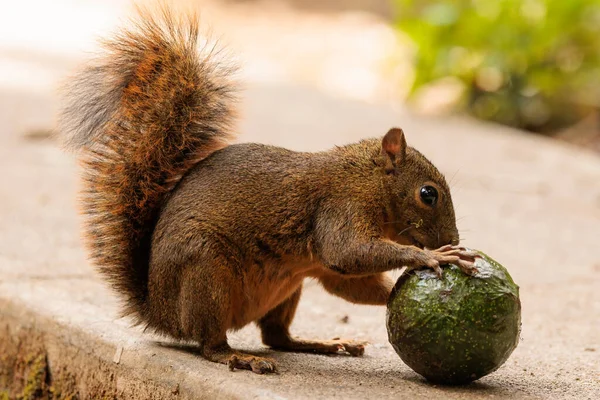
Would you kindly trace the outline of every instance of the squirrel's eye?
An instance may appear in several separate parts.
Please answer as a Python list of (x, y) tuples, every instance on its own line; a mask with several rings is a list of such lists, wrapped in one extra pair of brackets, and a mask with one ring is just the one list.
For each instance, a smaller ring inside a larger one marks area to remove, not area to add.
[(428, 185), (426, 186), (421, 187), (420, 192), (420, 197), (424, 204), (428, 205), (429, 206), (435, 206), (438, 200), (438, 192), (436, 188)]

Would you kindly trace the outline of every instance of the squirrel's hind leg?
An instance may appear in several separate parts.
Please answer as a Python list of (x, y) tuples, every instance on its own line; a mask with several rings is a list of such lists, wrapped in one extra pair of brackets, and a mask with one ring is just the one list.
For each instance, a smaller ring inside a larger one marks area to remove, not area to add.
[(270, 359), (240, 352), (233, 349), (228, 345), (226, 333), (231, 324), (229, 318), (232, 299), (231, 292), (236, 283), (235, 279), (224, 260), (206, 257), (199, 262), (190, 265), (186, 268), (182, 268), (181, 279), (181, 289), (178, 301), (179, 305), (179, 319), (184, 338), (193, 340), (198, 343), (201, 355), (207, 360), (228, 365), (230, 370), (241, 369), (247, 369), (259, 374), (272, 373), (277, 371), (276, 363)]
[(337, 338), (332, 340), (324, 341), (297, 339), (291, 336), (289, 332), (289, 327), (293, 319), (301, 294), (302, 287), (300, 287), (286, 300), (268, 313), (257, 322), (262, 332), (262, 339), (264, 344), (276, 350), (292, 352), (307, 352), (325, 354), (333, 354), (345, 352), (353, 356), (360, 356), (364, 354), (364, 348), (367, 343), (358, 341), (341, 339)]

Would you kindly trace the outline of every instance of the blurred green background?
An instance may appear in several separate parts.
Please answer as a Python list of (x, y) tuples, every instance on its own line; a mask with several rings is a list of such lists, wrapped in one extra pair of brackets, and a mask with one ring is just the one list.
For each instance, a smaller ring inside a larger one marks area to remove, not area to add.
[[(308, 85), (333, 96), (402, 108), (409, 104), (416, 112), (466, 114), (477, 118), (559, 138), (600, 153), (600, 0), (167, 0), (200, 8), (204, 17), (225, 40), (232, 53), (240, 56), (245, 81), (278, 84), (289, 82)], [(93, 51), (96, 38), (110, 31), (128, 11), (132, 2), (128, 0), (54, 0), (12, 1), (0, 14), (0, 95), (34, 94), (55, 105), (56, 84), (85, 57), (86, 51)], [(54, 122), (50, 112), (46, 116), (20, 108), (12, 102), (6, 115), (18, 129), (37, 132), (47, 131)], [(136, 0), (137, 3), (156, 3), (156, 0)], [(24, 30), (22, 19), (29, 21)]]
[(410, 38), (416, 46), (413, 59), (415, 77), (410, 93), (413, 98), (423, 87), (442, 82), (451, 83), (461, 89), (452, 103), (453, 111), (465, 112), (478, 118), (541, 133), (556, 134), (588, 118), (594, 118), (593, 128), (586, 124), (586, 135), (597, 135), (597, 111), (600, 104), (600, 0), (393, 0), (395, 7), (394, 23), (396, 28)]

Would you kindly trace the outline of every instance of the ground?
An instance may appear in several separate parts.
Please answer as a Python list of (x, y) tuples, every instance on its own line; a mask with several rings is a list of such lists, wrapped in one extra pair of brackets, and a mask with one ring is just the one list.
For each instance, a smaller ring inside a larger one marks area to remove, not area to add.
[[(80, 243), (76, 201), (77, 179), (75, 163), (45, 133), (52, 128), (57, 100), (52, 82), (80, 59), (69, 51), (20, 53), (11, 44), (17, 39), (0, 36), (0, 50), (9, 56), (0, 63), (5, 73), (0, 88), (0, 222), (0, 349), (19, 349), (18, 353), (3, 350), (1, 382), (8, 375), (16, 376), (11, 395), (23, 395), (44, 387), (66, 398), (76, 392), (80, 397), (129, 398), (407, 398), (509, 398), (600, 399), (600, 294), (600, 257), (596, 250), (600, 233), (600, 160), (596, 155), (543, 138), (459, 118), (416, 117), (397, 104), (383, 102), (376, 84), (356, 94), (321, 85), (316, 73), (290, 72), (290, 76), (278, 75), (294, 57), (288, 53), (278, 65), (276, 52), (250, 60), (255, 70), (244, 72), (249, 81), (241, 101), (240, 141), (259, 141), (301, 150), (317, 150), (384, 133), (391, 125), (403, 126), (410, 144), (424, 152), (449, 177), (464, 244), (483, 250), (504, 264), (520, 286), (524, 318), (520, 344), (506, 364), (494, 373), (469, 386), (452, 388), (430, 385), (404, 365), (387, 342), (384, 308), (352, 305), (327, 294), (313, 282), (308, 282), (292, 329), (296, 335), (318, 338), (347, 337), (371, 342), (364, 357), (358, 358), (275, 353), (261, 346), (257, 329), (251, 326), (231, 335), (232, 346), (276, 358), (282, 373), (263, 377), (243, 371), (229, 372), (226, 367), (204, 361), (194, 354), (193, 347), (177, 344), (130, 327), (130, 321), (118, 317), (118, 303), (87, 262)], [(309, 15), (298, 26), (321, 26), (324, 17)], [(239, 24), (243, 15), (232, 12), (231, 20)], [(6, 79), (7, 71), (23, 79)], [(281, 20), (288, 22), (289, 13), (282, 11)], [(234, 38), (244, 36), (240, 27)]]

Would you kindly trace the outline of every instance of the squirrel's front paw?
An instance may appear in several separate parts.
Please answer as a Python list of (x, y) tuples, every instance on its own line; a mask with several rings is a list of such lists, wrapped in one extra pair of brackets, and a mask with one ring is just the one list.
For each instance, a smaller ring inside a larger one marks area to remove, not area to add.
[(475, 258), (480, 257), (478, 253), (466, 249), (466, 248), (458, 246), (447, 245), (434, 250), (423, 249), (426, 257), (425, 265), (435, 271), (440, 279), (442, 276), (442, 270), (440, 265), (447, 264), (456, 264), (465, 274), (472, 275), (478, 271), (477, 270), (474, 265)]

